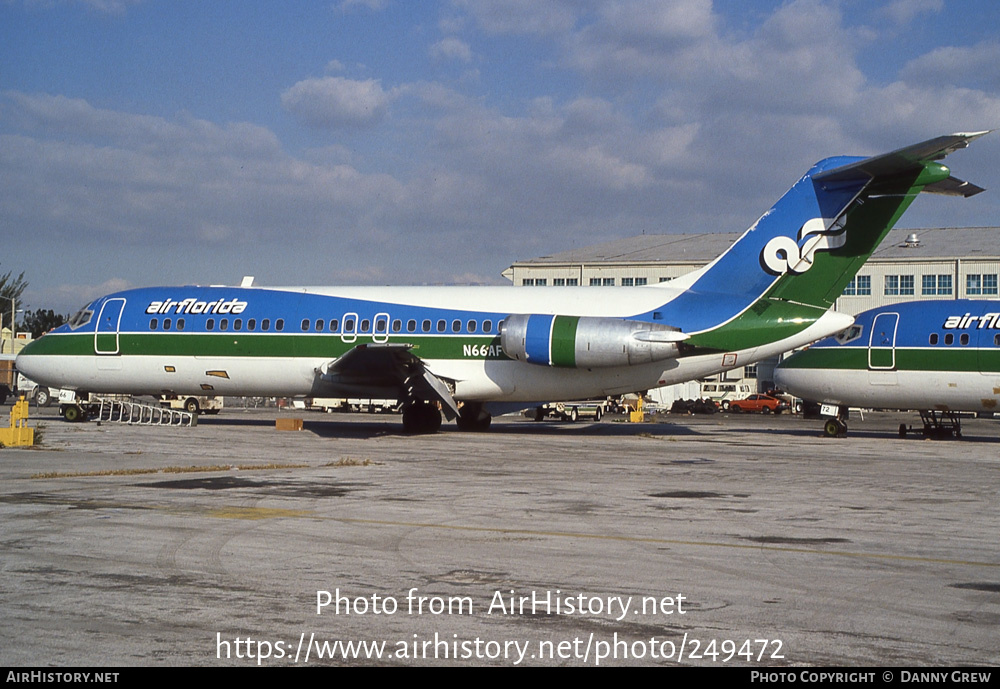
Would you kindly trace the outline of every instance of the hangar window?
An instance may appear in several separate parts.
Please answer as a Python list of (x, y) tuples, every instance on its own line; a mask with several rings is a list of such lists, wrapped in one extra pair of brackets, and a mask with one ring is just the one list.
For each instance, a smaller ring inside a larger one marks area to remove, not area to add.
[(952, 345), (954, 342), (954, 335), (951, 333), (947, 333), (945, 336), (944, 340), (944, 344), (947, 345)]
[(446, 321), (442, 319), (440, 319), (437, 323), (437, 331), (440, 332), (445, 332), (446, 330)]
[(266, 331), (270, 330), (270, 319), (263, 319), (261, 323), (261, 330)]
[(308, 331), (309, 329), (310, 324), (310, 320), (308, 319), (303, 319), (301, 323), (301, 330), (304, 331)]
[(968, 274), (966, 281), (966, 294), (975, 296), (986, 295), (998, 295), (998, 278), (997, 274)]
[(939, 340), (939, 336), (938, 333), (931, 333), (929, 337), (929, 344), (932, 345), (937, 345)]
[(158, 322), (156, 318), (154, 318), (150, 320), (149, 325), (149, 329), (152, 330), (156, 330), (157, 328)]
[(452, 331), (456, 333), (461, 332), (461, 322), (459, 319), (455, 319), (452, 324)]
[(963, 347), (968, 345), (970, 341), (970, 337), (968, 333), (964, 333), (960, 335), (960, 343)]
[(402, 328), (402, 323), (400, 319), (396, 319), (392, 321), (392, 331), (395, 333), (401, 332)]
[(425, 332), (430, 332), (431, 330), (431, 321), (428, 319), (426, 319), (422, 321), (422, 331)]
[(409, 319), (406, 326), (407, 332), (411, 333), (416, 331), (416, 319)]
[(210, 331), (214, 330), (215, 326), (215, 319), (211, 318), (209, 318), (206, 322), (206, 330)]
[(887, 296), (910, 296), (914, 295), (914, 275), (885, 275), (884, 294)]
[(474, 320), (469, 320), (467, 323), (467, 330), (470, 334), (476, 332), (477, 326), (477, 322)]
[(284, 327), (284, 319), (277, 319), (275, 323), (275, 330), (279, 331), (283, 331)]
[(484, 333), (488, 333), (492, 332), (492, 321), (488, 319), (483, 321), (482, 330)]
[(165, 330), (169, 330), (171, 326), (171, 319), (167, 318), (163, 320), (163, 329)]

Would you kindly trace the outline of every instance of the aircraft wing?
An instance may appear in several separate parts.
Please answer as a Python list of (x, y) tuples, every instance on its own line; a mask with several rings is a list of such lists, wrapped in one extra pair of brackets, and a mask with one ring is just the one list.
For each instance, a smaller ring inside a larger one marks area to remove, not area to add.
[(411, 352), (413, 345), (404, 343), (373, 343), (359, 345), (328, 365), (322, 377), (322, 382), (336, 386), (359, 387), (399, 388), (400, 396), (432, 401), (440, 401), (446, 417), (450, 420), (458, 416), (458, 408), (446, 382), (432, 373), (421, 359)]
[[(987, 131), (964, 133), (957, 133), (938, 137), (881, 155), (875, 156), (814, 175), (813, 180), (820, 182), (838, 182), (866, 177), (875, 178), (885, 178), (921, 170), (926, 163), (943, 159), (952, 152), (968, 147), (970, 142), (991, 132)], [(984, 191), (981, 187), (950, 176), (946, 180), (926, 185), (923, 190), (927, 192), (968, 197)]]

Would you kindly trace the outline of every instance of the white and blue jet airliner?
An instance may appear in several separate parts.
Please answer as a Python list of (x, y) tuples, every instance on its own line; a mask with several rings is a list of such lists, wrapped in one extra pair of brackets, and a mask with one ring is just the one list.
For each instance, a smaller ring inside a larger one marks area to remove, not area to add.
[(602, 398), (695, 379), (769, 358), (846, 329), (854, 319), (829, 308), (920, 191), (969, 196), (983, 189), (955, 178), (939, 160), (987, 132), (945, 135), (875, 157), (833, 157), (818, 162), (724, 253), (704, 268), (669, 283), (632, 288), (392, 287), (151, 287), (118, 292), (93, 301), (60, 327), (26, 347), (17, 358), (17, 368), (43, 385), (80, 391), (141, 394), (360, 397), (396, 398), (402, 401), (404, 430), (430, 433), (441, 427), (441, 412), (464, 430), (486, 430), (493, 414), (556, 399)]

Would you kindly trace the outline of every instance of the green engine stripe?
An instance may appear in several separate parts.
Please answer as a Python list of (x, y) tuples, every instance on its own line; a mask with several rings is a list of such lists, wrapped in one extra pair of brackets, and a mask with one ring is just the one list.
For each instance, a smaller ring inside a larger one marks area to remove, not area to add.
[(551, 344), (551, 365), (561, 367), (575, 367), (576, 363), (575, 356), (576, 335), (579, 321), (579, 317), (571, 316), (556, 316), (552, 327)]

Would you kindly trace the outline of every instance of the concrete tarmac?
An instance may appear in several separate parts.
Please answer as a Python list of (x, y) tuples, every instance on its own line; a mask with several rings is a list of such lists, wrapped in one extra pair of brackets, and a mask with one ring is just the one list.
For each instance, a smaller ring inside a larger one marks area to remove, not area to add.
[[(0, 449), (0, 664), (11, 666), (248, 665), (481, 665), (918, 666), (997, 665), (1000, 621), (1000, 421), (967, 419), (961, 442), (897, 438), (899, 422), (918, 423), (915, 414), (876, 414), (853, 420), (848, 438), (823, 439), (819, 422), (788, 416), (665, 417), (647, 424), (530, 422), (519, 418), (497, 418), (489, 434), (461, 433), (451, 423), (432, 436), (404, 436), (399, 417), (228, 409), (190, 429), (64, 422), (47, 409), (31, 418), (43, 436), (37, 449)], [(304, 417), (305, 431), (275, 431), (276, 417)]]

